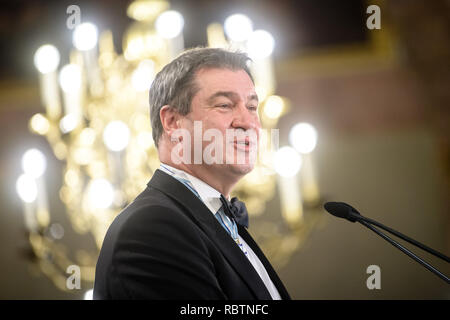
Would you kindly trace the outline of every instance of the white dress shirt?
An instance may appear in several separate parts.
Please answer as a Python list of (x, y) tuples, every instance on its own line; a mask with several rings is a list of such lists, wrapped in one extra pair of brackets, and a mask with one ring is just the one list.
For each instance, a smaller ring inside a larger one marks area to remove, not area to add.
[[(221, 193), (201, 180), (179, 169), (174, 168), (166, 164), (161, 163), (160, 169), (166, 173), (179, 179), (187, 180), (190, 182), (190, 186), (197, 192), (203, 202), (213, 215), (216, 215), (222, 205), (220, 198)], [(270, 294), (273, 300), (281, 300), (280, 294), (273, 283), (263, 265), (257, 256), (240, 235), (238, 235), (242, 250), (264, 283)]]

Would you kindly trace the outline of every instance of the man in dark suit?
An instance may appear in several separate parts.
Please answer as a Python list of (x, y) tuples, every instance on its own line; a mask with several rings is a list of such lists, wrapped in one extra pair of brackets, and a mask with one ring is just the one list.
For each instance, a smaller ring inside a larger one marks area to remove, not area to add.
[(289, 295), (270, 263), (247, 231), (248, 221), (245, 205), (234, 198), (230, 200), (229, 196), (233, 187), (242, 177), (253, 169), (259, 133), (261, 128), (258, 115), (258, 101), (253, 81), (247, 63), (249, 59), (245, 54), (232, 52), (222, 49), (198, 48), (187, 51), (166, 66), (157, 74), (150, 90), (150, 112), (153, 138), (158, 150), (161, 166), (154, 174), (144, 191), (126, 208), (118, 215), (107, 232), (97, 264), (93, 299), (289, 299)]

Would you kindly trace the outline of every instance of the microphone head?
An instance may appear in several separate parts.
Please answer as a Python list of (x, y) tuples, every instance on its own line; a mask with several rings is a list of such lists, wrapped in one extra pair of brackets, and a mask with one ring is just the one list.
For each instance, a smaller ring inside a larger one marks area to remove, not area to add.
[(351, 206), (345, 203), (341, 202), (328, 202), (324, 204), (324, 208), (331, 214), (335, 216), (340, 218), (344, 218), (352, 222), (356, 222), (360, 213), (355, 209)]

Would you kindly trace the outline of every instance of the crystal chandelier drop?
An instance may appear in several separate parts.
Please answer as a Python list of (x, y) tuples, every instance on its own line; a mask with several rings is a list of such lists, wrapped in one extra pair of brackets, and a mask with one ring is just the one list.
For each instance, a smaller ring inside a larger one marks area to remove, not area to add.
[[(136, 0), (129, 5), (127, 13), (134, 20), (123, 36), (123, 54), (115, 53), (111, 31), (99, 32), (94, 24), (86, 23), (78, 24), (73, 33), (74, 48), (70, 55), (70, 63), (59, 68), (59, 51), (49, 43), (39, 48), (35, 55), (35, 64), (39, 72), (42, 102), (46, 112), (36, 114), (29, 120), (30, 131), (46, 138), (56, 158), (64, 162), (62, 185), (58, 195), (65, 206), (68, 219), (73, 229), (81, 235), (91, 234), (99, 250), (107, 229), (116, 215), (139, 194), (159, 165), (157, 150), (153, 142), (149, 118), (148, 90), (156, 73), (165, 65), (184, 50), (183, 32), (184, 21), (181, 14), (170, 9), (168, 1)], [(316, 143), (315, 130), (304, 125), (291, 132), (291, 146), (278, 148), (277, 123), (290, 110), (287, 98), (275, 95), (275, 80), (272, 62), (274, 39), (266, 30), (253, 30), (251, 19), (238, 13), (229, 17), (224, 24), (214, 23), (207, 27), (208, 46), (233, 48), (248, 52), (253, 61), (251, 68), (255, 81), (255, 86), (260, 102), (260, 117), (263, 128), (258, 162), (254, 170), (238, 183), (234, 191), (245, 203), (254, 220), (252, 231), (275, 264), (285, 264), (316, 223), (313, 214), (305, 214), (305, 205), (318, 204), (319, 194), (311, 153)], [(59, 289), (66, 290), (67, 268), (72, 265), (80, 266), (82, 280), (92, 284), (98, 251), (79, 250), (73, 255), (74, 247), (63, 243), (64, 228), (60, 224), (51, 222), (44, 177), (45, 158), (39, 150), (33, 149), (23, 160), (24, 174), (17, 180), (17, 190), (24, 204), (25, 221), (31, 246), (41, 271), (51, 278)], [(279, 192), (281, 214), (264, 217), (267, 203)]]

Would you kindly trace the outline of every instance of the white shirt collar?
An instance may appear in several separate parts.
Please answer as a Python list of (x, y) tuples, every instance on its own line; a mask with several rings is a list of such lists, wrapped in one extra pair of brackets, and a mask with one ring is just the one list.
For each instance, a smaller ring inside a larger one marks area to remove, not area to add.
[(200, 198), (212, 213), (215, 214), (219, 210), (222, 205), (220, 199), (221, 193), (203, 181), (189, 174), (182, 170), (173, 167), (163, 163), (161, 163), (160, 170), (161, 170), (173, 176), (188, 180), (191, 184), (195, 191), (199, 194)]

